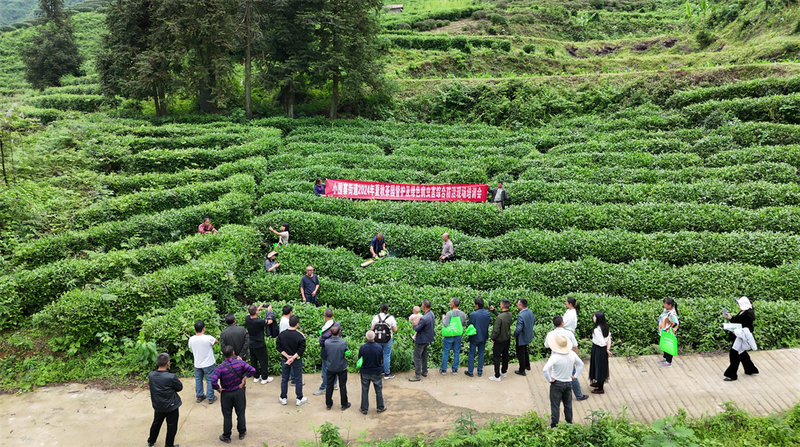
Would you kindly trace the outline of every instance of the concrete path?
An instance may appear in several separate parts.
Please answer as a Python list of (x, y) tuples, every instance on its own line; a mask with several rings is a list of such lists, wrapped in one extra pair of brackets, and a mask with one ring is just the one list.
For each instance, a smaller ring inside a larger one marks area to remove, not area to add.
[[(502, 383), (488, 381), (492, 366), (486, 369), (482, 378), (468, 378), (464, 374), (441, 376), (438, 369), (429, 370), (429, 377), (418, 383), (407, 382), (408, 373), (398, 374), (397, 378), (383, 382), (388, 411), (379, 415), (374, 412), (374, 394), (371, 400), (371, 412), (365, 416), (359, 413), (360, 382), (356, 374), (349, 377), (349, 394), (353, 407), (343, 413), (339, 408), (337, 391), (333, 410), (326, 412), (323, 396), (310, 395), (319, 385), (319, 375), (304, 376), (309, 403), (300, 407), (278, 404), (279, 386), (278, 380), (266, 385), (248, 383), (248, 438), (239, 442), (234, 429), (234, 444), (241, 446), (294, 446), (300, 440), (314, 441), (314, 429), (328, 421), (342, 428), (342, 436), (353, 440), (364, 434), (371, 439), (391, 437), (395, 434), (436, 436), (453, 429), (453, 423), (463, 411), (471, 411), (479, 424), (508, 415), (519, 415), (532, 410), (545, 414), (549, 413), (548, 386), (540, 372), (544, 362), (534, 362), (532, 374), (524, 378), (513, 374), (514, 364)], [(800, 399), (800, 348), (752, 353), (752, 358), (762, 374), (750, 377), (742, 374), (737, 382), (722, 382), (722, 372), (727, 366), (727, 356), (694, 355), (676, 358), (671, 369), (658, 367), (659, 357), (612, 358), (610, 362), (611, 378), (604, 395), (592, 395), (588, 401), (574, 403), (576, 422), (582, 421), (592, 410), (603, 409), (618, 413), (624, 406), (629, 418), (648, 422), (676, 412), (677, 408), (685, 408), (692, 417), (718, 413), (723, 402), (733, 401), (751, 413), (762, 414), (788, 409)], [(145, 446), (152, 415), (148, 390), (101, 391), (77, 383), (42, 388), (32, 393), (0, 396), (0, 446)], [(177, 442), (184, 446), (218, 446), (222, 423), (219, 404), (195, 403), (193, 379), (185, 379)], [(581, 379), (585, 392), (589, 390), (585, 372)], [(165, 428), (156, 445), (163, 446)]]

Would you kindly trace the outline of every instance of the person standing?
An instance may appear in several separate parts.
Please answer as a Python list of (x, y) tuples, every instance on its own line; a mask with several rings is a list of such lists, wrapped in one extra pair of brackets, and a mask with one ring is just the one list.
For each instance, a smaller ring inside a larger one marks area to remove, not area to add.
[(376, 405), (378, 414), (386, 411), (382, 393), (382, 381), (383, 363), (385, 360), (384, 349), (375, 342), (376, 336), (375, 332), (371, 330), (366, 332), (366, 343), (360, 347), (358, 356), (362, 359), (362, 365), (360, 370), (362, 390), (360, 412), (367, 415), (369, 406), (369, 399), (368, 394), (371, 383), (374, 388), (376, 396)]
[(505, 206), (509, 199), (507, 192), (503, 188), (503, 183), (498, 181), (497, 187), (489, 190), (489, 198), (491, 202), (501, 210), (505, 209)]
[(247, 361), (249, 352), (250, 338), (249, 334), (245, 328), (241, 326), (237, 326), (234, 314), (227, 314), (225, 317), (226, 328), (222, 331), (221, 331), (219, 340), (220, 346), (232, 346), (236, 357), (241, 360)]
[(532, 311), (528, 307), (527, 299), (519, 299), (517, 305), (519, 312), (513, 337), (516, 341), (516, 351), (519, 363), (519, 369), (515, 371), (515, 374), (525, 376), (527, 371), (531, 369), (528, 347), (533, 338), (533, 328), (536, 320)]
[(333, 403), (333, 398), (334, 385), (338, 379), (339, 385), (341, 410), (344, 411), (351, 407), (347, 394), (347, 365), (346, 353), (348, 350), (348, 345), (340, 336), (340, 327), (334, 326), (330, 328), (330, 337), (325, 343), (326, 357), (325, 361), (327, 372), (326, 403), (327, 410), (331, 410)]
[(577, 316), (580, 309), (580, 305), (574, 297), (567, 297), (566, 303), (567, 311), (563, 314), (564, 329), (568, 330), (574, 334), (576, 332), (578, 320)]
[[(677, 303), (671, 298), (665, 298), (663, 301), (663, 305), (664, 309), (658, 319), (659, 335), (660, 337), (665, 331), (676, 335), (679, 324), (677, 310)], [(672, 367), (673, 356), (664, 351), (663, 360), (660, 361), (660, 366), (666, 368)]]
[(564, 412), (566, 423), (573, 424), (571, 383), (582, 371), (584, 366), (582, 361), (574, 351), (570, 341), (563, 334), (559, 334), (552, 331), (545, 342), (551, 347), (552, 353), (543, 369), (544, 376), (550, 383), (551, 427), (555, 427), (559, 421), (559, 414), (560, 404), (564, 403)]
[[(494, 375), (488, 378), (493, 381), (500, 382), (502, 377), (507, 377), (507, 373), (509, 360), (509, 353), (511, 334), (510, 329), (512, 318), (509, 312), (510, 304), (509, 300), (505, 299), (500, 302), (501, 311), (496, 317), (491, 336), (491, 341), (493, 344), (493, 353)], [(490, 310), (494, 311), (494, 307), (491, 305)]]
[(278, 253), (274, 251), (269, 252), (265, 261), (264, 266), (265, 272), (275, 274), (277, 273), (277, 269), (281, 264), (278, 262), (276, 262), (276, 257)]
[(472, 325), (476, 329), (476, 334), (468, 336), (470, 341), (468, 360), (468, 369), (464, 374), (473, 378), (473, 372), (476, 350), (478, 355), (477, 371), (478, 377), (482, 376), (484, 361), (484, 354), (486, 342), (489, 338), (489, 327), (491, 323), (491, 315), (489, 311), (483, 308), (485, 304), (483, 298), (475, 298), (474, 310), (469, 316), (468, 325)]
[(442, 251), (439, 260), (445, 262), (450, 261), (454, 259), (454, 249), (452, 241), (450, 239), (449, 233), (444, 233), (442, 236), (443, 241)]
[(176, 375), (168, 371), (170, 360), (168, 353), (160, 353), (157, 358), (157, 370), (149, 372), (148, 378), (151, 401), (154, 411), (154, 417), (147, 442), (149, 447), (154, 447), (164, 421), (166, 420), (167, 428), (165, 443), (166, 447), (180, 447), (174, 443), (178, 427), (179, 411), (182, 402), (178, 392), (182, 391), (183, 385)]
[[(188, 346), (192, 351), (194, 359), (196, 392), (197, 404), (207, 398), (209, 404), (213, 404), (216, 400), (212, 386), (211, 377), (216, 364), (212, 346), (218, 342), (214, 337), (205, 334), (205, 326), (203, 320), (198, 320), (194, 326), (196, 335), (189, 337)], [(204, 392), (203, 382), (204, 378), (206, 382), (206, 391)]]
[(435, 318), (431, 309), (431, 305), (430, 301), (426, 299), (422, 303), (423, 316), (419, 320), (418, 324), (413, 326), (416, 336), (413, 355), (415, 375), (407, 380), (414, 382), (421, 381), (420, 377), (427, 377), (428, 355), (428, 347), (434, 341), (435, 335), (434, 329), (435, 323)]
[(198, 229), (198, 233), (201, 234), (217, 234), (217, 230), (215, 228), (210, 222), (210, 218), (208, 217), (204, 217), (203, 222), (199, 225)]
[(278, 245), (288, 245), (289, 241), (288, 223), (282, 223), (280, 230), (281, 231), (277, 231), (270, 226), (269, 229), (270, 231), (279, 237)]
[[(340, 323), (333, 320), (333, 310), (329, 308), (324, 311), (325, 322), (320, 330), (320, 335), (319, 342), (321, 350), (320, 353), (322, 362), (321, 363), (321, 376), (322, 382), (318, 390), (313, 392), (314, 395), (318, 395), (325, 394), (328, 381), (327, 378), (327, 364), (326, 360), (327, 356), (326, 345), (326, 341), (332, 337), (332, 329), (337, 327), (337, 332), (341, 333), (341, 327)], [(336, 380), (334, 380), (334, 387), (336, 383)]]
[(595, 324), (592, 334), (592, 348), (590, 360), (590, 368), (589, 379), (593, 382), (589, 385), (593, 387), (592, 394), (604, 394), (604, 384), (609, 376), (609, 364), (608, 359), (612, 356), (611, 349), (611, 337), (605, 314), (599, 311), (594, 313), (593, 320)]
[(442, 334), (443, 336), (443, 344), (442, 359), (440, 367), (442, 376), (447, 374), (447, 366), (450, 352), (452, 348), (453, 354), (452, 373), (457, 374), (459, 363), (460, 351), (464, 329), (467, 325), (467, 317), (465, 313), (458, 308), (460, 301), (458, 298), (451, 298), (450, 303), (451, 311), (442, 316), (443, 326)]
[(381, 304), (379, 314), (373, 317), (371, 324), (371, 330), (374, 332), (375, 338), (374, 342), (382, 348), (383, 352), (383, 379), (391, 379), (395, 377), (391, 372), (391, 354), (393, 342), (393, 335), (398, 331), (398, 326), (395, 318), (388, 314), (389, 306), (385, 302)]
[(321, 178), (317, 178), (315, 182), (314, 188), (314, 192), (315, 196), (324, 196), (325, 192), (326, 184), (322, 182)]
[(282, 311), (282, 316), (279, 323), (279, 333), (281, 333), (289, 328), (289, 321), (293, 313), (293, 307), (288, 304), (283, 306)]
[[(555, 328), (546, 335), (544, 347), (550, 349), (549, 341), (552, 336), (559, 334), (565, 336), (571, 342), (573, 351), (578, 355), (578, 343), (576, 338), (573, 333), (565, 328), (565, 324), (562, 316), (555, 316), (553, 319), (553, 324)], [(577, 378), (572, 381), (572, 389), (575, 395), (576, 400), (581, 401), (588, 399), (590, 397), (582, 393), (578, 377), (575, 370), (571, 374)]]
[[(741, 353), (736, 349), (736, 335), (731, 333), (729, 337), (734, 344), (729, 352), (730, 365), (724, 373), (724, 381), (734, 381), (738, 379), (738, 371), (740, 363), (744, 366), (744, 371), (746, 375), (754, 375), (759, 374), (759, 370), (753, 363), (747, 351), (743, 349)], [(738, 323), (742, 325), (742, 329), (748, 329), (751, 334), (751, 338), (754, 329), (753, 324), (755, 317), (754, 309), (748, 297), (742, 296), (736, 301), (740, 310), (737, 315), (732, 316), (728, 313), (724, 314), (725, 318), (730, 320), (731, 323)]]
[(292, 315), (289, 321), (289, 327), (286, 331), (281, 332), (276, 340), (276, 348), (281, 356), (281, 369), (282, 373), (281, 388), (281, 394), (278, 401), (283, 405), (287, 405), (288, 384), (291, 374), (294, 379), (296, 398), (296, 406), (304, 405), (307, 401), (307, 397), (303, 397), (302, 364), (302, 360), (306, 347), (306, 340), (304, 336), (298, 329), (299, 319), (296, 315)]
[(317, 296), (320, 284), (317, 276), (314, 272), (314, 268), (310, 265), (306, 267), (306, 274), (302, 277), (300, 287), (301, 296), (303, 302), (308, 302), (317, 305)]
[(386, 242), (383, 233), (379, 233), (371, 240), (370, 247), (370, 252), (373, 258), (376, 258), (385, 256)]
[(232, 413), (236, 411), (237, 421), (237, 429), (240, 441), (246, 437), (246, 420), (245, 416), (246, 406), (246, 395), (244, 386), (247, 378), (256, 375), (256, 370), (244, 361), (236, 358), (234, 349), (230, 344), (222, 347), (223, 361), (215, 370), (212, 376), (213, 389), (220, 391), (221, 406), (223, 417), (223, 434), (218, 438), (223, 442), (230, 443), (232, 430)]
[[(254, 383), (260, 381), (262, 385), (272, 382), (273, 378), (269, 376), (268, 357), (265, 340), (265, 330), (274, 323), (274, 314), (271, 306), (267, 306), (268, 318), (257, 318), (263, 308), (263, 304), (257, 307), (254, 305), (249, 306), (248, 310), (248, 314), (245, 318), (245, 326), (250, 337), (250, 348), (251, 366), (258, 372), (254, 377)], [(273, 318), (269, 318), (270, 313)]]

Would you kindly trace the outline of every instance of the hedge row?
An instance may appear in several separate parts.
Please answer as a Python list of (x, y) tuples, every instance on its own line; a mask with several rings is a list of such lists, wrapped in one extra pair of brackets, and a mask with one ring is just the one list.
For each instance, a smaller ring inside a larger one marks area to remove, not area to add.
[(619, 183), (635, 183), (648, 184), (664, 182), (679, 183), (690, 183), (708, 180), (716, 180), (731, 183), (740, 183), (758, 181), (773, 183), (795, 183), (799, 180), (797, 168), (785, 163), (760, 162), (755, 164), (747, 164), (717, 168), (697, 167), (689, 167), (676, 170), (650, 169), (645, 168), (629, 169), (618, 167), (588, 168), (575, 167), (555, 168), (530, 168), (519, 176), (520, 180), (542, 181), (549, 182), (576, 181), (587, 183), (598, 183), (602, 184)]
[[(458, 297), (462, 303), (461, 310), (472, 311), (474, 299), (480, 297), (488, 304), (498, 305), (503, 298), (515, 303), (518, 298), (526, 298), (537, 319), (531, 346), (536, 357), (546, 357), (548, 353), (543, 346), (546, 333), (552, 329), (551, 317), (564, 313), (565, 296), (548, 297), (528, 288), (500, 288), (489, 291), (480, 291), (467, 288), (422, 286), (381, 282), (369, 285), (339, 282), (320, 277), (319, 301), (323, 305), (339, 309), (338, 314), (355, 312), (376, 315), (382, 302), (389, 303), (391, 313), (401, 320), (411, 313), (412, 306), (420, 304), (423, 299), (431, 299), (433, 311), (437, 318), (448, 310), (449, 298)], [(588, 353), (589, 341), (592, 326), (591, 317), (594, 311), (602, 310), (606, 313), (617, 350), (624, 349), (645, 353), (656, 350), (657, 343), (656, 318), (662, 309), (661, 301), (637, 302), (622, 297), (600, 294), (579, 293), (570, 295), (577, 297), (583, 311), (579, 315), (578, 332), (583, 352)], [(706, 350), (728, 347), (727, 334), (721, 328), (721, 309), (735, 307), (734, 298), (717, 296), (699, 299), (679, 299), (678, 305), (682, 326), (678, 341), (684, 347)], [(756, 324), (756, 336), (762, 349), (769, 349), (792, 346), (800, 340), (800, 303), (793, 301), (764, 302), (756, 299), (755, 304), (758, 317)], [(252, 276), (245, 281), (247, 296), (270, 302), (296, 296), (301, 275), (266, 275), (262, 273)], [(441, 325), (437, 323), (436, 340), (431, 348), (432, 352), (441, 352)], [(399, 332), (400, 337), (411, 335), (404, 323)], [(365, 331), (368, 327), (352, 328), (343, 325), (343, 329)], [(512, 317), (518, 312), (512, 307)]]
[[(598, 230), (612, 228), (646, 233), (689, 231), (730, 232), (739, 231), (766, 231), (800, 233), (800, 207), (769, 207), (752, 210), (721, 205), (685, 203), (600, 204), (536, 202), (509, 207), (502, 212), (495, 207), (467, 202), (435, 202), (356, 200), (337, 198), (315, 198), (309, 193), (267, 193), (258, 200), (258, 213), (279, 209), (296, 210), (397, 224), (448, 227), (470, 235), (485, 237), (495, 237), (513, 230), (536, 229), (559, 231), (572, 228), (584, 230)], [(305, 189), (310, 191), (310, 186), (306, 184)]]
[(397, 155), (411, 157), (428, 157), (452, 160), (458, 160), (459, 164), (463, 159), (471, 159), (477, 157), (485, 157), (493, 155), (520, 158), (539, 155), (539, 153), (533, 145), (524, 143), (496, 147), (490, 144), (482, 145), (460, 145), (464, 142), (443, 142), (436, 144), (425, 145), (418, 142), (408, 142), (407, 145), (397, 146), (392, 152), (393, 155)]
[(727, 263), (694, 264), (680, 267), (658, 261), (644, 260), (620, 264), (607, 263), (594, 258), (588, 258), (578, 261), (558, 261), (539, 264), (516, 259), (481, 262), (461, 260), (445, 263), (407, 258), (389, 258), (373, 263), (369, 268), (360, 268), (362, 258), (343, 248), (332, 249), (323, 247), (292, 244), (279, 249), (280, 274), (301, 275), (306, 265), (313, 265), (320, 276), (340, 281), (362, 284), (403, 284), (413, 287), (433, 286), (466, 288), (489, 291), (499, 288), (526, 288), (550, 296), (556, 296), (577, 292), (597, 293), (621, 296), (634, 301), (659, 301), (669, 297), (677, 298), (738, 297), (745, 295), (764, 301), (796, 300), (800, 291), (798, 261), (771, 268), (743, 264)]
[(102, 107), (107, 106), (111, 107), (115, 106), (114, 101), (110, 101), (107, 97), (100, 95), (62, 94), (53, 94), (47, 95), (35, 96), (29, 100), (30, 104), (36, 107), (46, 109), (55, 109), (65, 111), (77, 111), (89, 113), (99, 111)]
[(279, 152), (283, 155), (306, 157), (318, 154), (329, 154), (333, 155), (339, 153), (356, 156), (358, 155), (367, 156), (381, 156), (385, 155), (384, 150), (380, 147), (371, 143), (335, 143), (299, 142), (287, 143)]
[(14, 252), (13, 260), (16, 264), (31, 268), (79, 253), (84, 250), (101, 251), (121, 248), (124, 244), (129, 245), (163, 243), (176, 239), (182, 235), (197, 233), (197, 226), (201, 223), (204, 216), (209, 216), (217, 228), (226, 224), (245, 224), (250, 220), (253, 195), (238, 193), (229, 193), (216, 201), (190, 207), (134, 216), (127, 220), (103, 223), (87, 230), (71, 231), (39, 239), (17, 246)]
[(101, 95), (100, 84), (80, 84), (78, 85), (67, 85), (56, 87), (51, 87), (47, 88), (42, 92), (44, 95), (63, 94), (90, 95)]
[(222, 251), (207, 255), (196, 261), (183, 265), (170, 267), (128, 280), (115, 280), (97, 289), (75, 289), (64, 294), (55, 302), (47, 306), (40, 312), (34, 315), (33, 321), (43, 332), (66, 337), (72, 343), (83, 345), (96, 341), (95, 335), (99, 332), (108, 332), (120, 335), (134, 336), (142, 324), (137, 317), (144, 315), (150, 309), (170, 306), (179, 298), (201, 293), (209, 293), (218, 301), (229, 300), (238, 289), (238, 281), (246, 276), (249, 266), (243, 253), (235, 254)]
[[(465, 235), (458, 231), (450, 231), (453, 242), (460, 259), (479, 261), (517, 258), (532, 262), (549, 262), (559, 260), (579, 260), (585, 257), (596, 257), (607, 262), (619, 263), (642, 259), (651, 259), (681, 265), (709, 262), (741, 262), (755, 265), (772, 266), (800, 259), (800, 236), (766, 232), (721, 233), (699, 232), (654, 233), (646, 234), (610, 229), (589, 231), (569, 229), (561, 232), (542, 230), (516, 230), (494, 238), (482, 238)], [(448, 229), (441, 227), (417, 227), (405, 225), (380, 223), (371, 220), (327, 215), (309, 212), (277, 210), (257, 217), (251, 223), (266, 233), (267, 228), (283, 222), (289, 223), (294, 233), (293, 240), (298, 243), (346, 248), (360, 255), (368, 255), (370, 238), (381, 231), (385, 234), (390, 253), (403, 257), (417, 257), (434, 261), (440, 254), (441, 235)]]
[(732, 138), (733, 142), (743, 147), (761, 145), (779, 145), (800, 144), (800, 134), (796, 125), (770, 122), (742, 122), (721, 126), (714, 131), (715, 134), (723, 137), (727, 136)]
[[(90, 283), (95, 286), (110, 280), (144, 274), (167, 267), (191, 262), (199, 257), (222, 248), (232, 251), (245, 247), (258, 247), (258, 236), (253, 229), (234, 225), (225, 225), (214, 238), (203, 235), (194, 235), (175, 242), (129, 250), (116, 250), (86, 258), (77, 258), (64, 259), (30, 270), (22, 270), (0, 281), (0, 294), (7, 298), (13, 296), (19, 303), (19, 316), (29, 315), (36, 312), (63, 293), (75, 288), (82, 288)], [(5, 323), (0, 322), (0, 328), (10, 325), (14, 320), (6, 319)]]
[(130, 194), (144, 189), (163, 188), (172, 188), (193, 183), (217, 181), (242, 173), (252, 175), (257, 183), (261, 183), (268, 174), (268, 163), (264, 157), (256, 156), (222, 164), (213, 169), (207, 170), (191, 169), (172, 174), (158, 173), (153, 173), (130, 175), (112, 174), (101, 177), (100, 183), (118, 195)]
[(788, 145), (786, 146), (757, 146), (741, 149), (731, 150), (717, 153), (705, 160), (705, 165), (709, 167), (719, 167), (762, 162), (785, 163), (800, 169), (800, 145)]
[[(680, 169), (695, 166), (702, 166), (704, 162), (702, 158), (696, 154), (680, 153), (672, 153), (654, 154), (647, 152), (587, 152), (589, 151), (559, 155), (550, 154), (538, 156), (532, 156), (526, 161), (530, 169), (537, 168), (563, 168), (567, 167), (584, 168), (614, 167), (628, 169)], [(760, 160), (750, 162), (754, 163)]]
[(429, 50), (447, 51), (453, 49), (469, 52), (469, 48), (487, 48), (507, 52), (511, 51), (511, 41), (500, 39), (473, 37), (469, 38), (464, 36), (450, 37), (442, 37), (411, 35), (393, 35), (386, 36), (388, 40), (394, 48), (406, 49)]
[(132, 173), (158, 172), (173, 173), (186, 169), (211, 169), (223, 163), (256, 156), (268, 157), (277, 153), (280, 143), (279, 139), (264, 139), (220, 150), (214, 149), (151, 150), (144, 151), (136, 154), (126, 155), (117, 158), (112, 155), (109, 159), (93, 159), (95, 171), (108, 172), (121, 170)]
[(554, 183), (538, 181), (518, 181), (505, 185), (512, 204), (519, 204), (540, 201), (561, 203), (580, 202), (595, 204), (614, 203), (636, 204), (641, 203), (696, 203), (719, 204), (752, 209), (771, 206), (800, 206), (800, 183), (774, 184), (766, 182), (754, 182), (738, 184), (731, 184), (716, 180), (706, 180), (701, 182), (689, 183), (622, 184), (589, 184), (574, 181)]
[(783, 95), (800, 92), (800, 76), (786, 78), (774, 78), (759, 79), (723, 85), (717, 87), (699, 88), (686, 91), (680, 91), (673, 94), (665, 103), (666, 107), (675, 108), (682, 108), (694, 104), (715, 100), (729, 100), (741, 98), (751, 98), (778, 95)]
[(728, 114), (743, 121), (759, 121), (778, 122), (788, 124), (800, 124), (800, 117), (797, 112), (800, 107), (800, 92), (786, 95), (777, 95), (758, 98), (749, 98), (722, 100), (714, 100), (688, 106), (683, 109), (691, 123), (700, 124), (713, 113), (721, 114)]
[(168, 122), (161, 124), (148, 120), (123, 119), (119, 118), (112, 121), (105, 121), (97, 124), (106, 132), (122, 137), (129, 137), (138, 141), (147, 141), (148, 139), (177, 138), (200, 136), (210, 133), (240, 133), (257, 132), (270, 126), (262, 126), (258, 127), (222, 121), (218, 122), (194, 124), (183, 124)]
[(433, 175), (426, 172), (406, 169), (350, 169), (342, 168), (332, 165), (321, 165), (270, 172), (269, 177), (272, 182), (288, 182), (300, 179), (307, 179), (312, 183), (317, 177), (322, 179), (329, 178), (367, 181), (424, 184), (484, 184), (489, 181), (485, 170), (471, 167), (460, 167)]
[(135, 153), (153, 149), (159, 149), (214, 148), (223, 148), (244, 143), (251, 140), (265, 137), (259, 132), (252, 132), (234, 133), (229, 129), (224, 129), (220, 130), (208, 130), (204, 133), (199, 135), (185, 136), (149, 137), (138, 137), (127, 139), (125, 142), (132, 152)]
[(110, 197), (78, 212), (75, 216), (75, 221), (78, 228), (87, 228), (98, 222), (107, 222), (125, 219), (137, 214), (158, 212), (178, 208), (183, 208), (217, 200), (222, 196), (231, 192), (238, 192), (250, 195), (255, 194), (256, 182), (251, 174), (236, 174), (226, 179), (214, 182), (200, 182), (166, 190), (147, 191), (115, 197)]

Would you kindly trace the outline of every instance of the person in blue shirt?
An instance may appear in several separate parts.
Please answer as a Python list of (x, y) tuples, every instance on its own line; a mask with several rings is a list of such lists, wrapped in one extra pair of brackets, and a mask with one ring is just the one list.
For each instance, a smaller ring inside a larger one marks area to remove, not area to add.
[(369, 406), (369, 393), (370, 383), (374, 388), (376, 396), (377, 412), (382, 414), (386, 409), (382, 393), (382, 386), (384, 354), (384, 349), (379, 344), (375, 342), (376, 336), (375, 332), (371, 330), (366, 332), (366, 343), (360, 347), (358, 357), (362, 359), (362, 364), (360, 369), (362, 390), (360, 412), (367, 415)]
[(474, 325), (477, 334), (469, 336), (469, 343), (470, 341), (468, 360), (468, 368), (464, 374), (472, 378), (475, 364), (475, 355), (477, 350), (478, 358), (477, 373), (480, 378), (482, 376), (484, 361), (484, 355), (486, 343), (489, 337), (489, 329), (491, 322), (491, 315), (489, 311), (484, 308), (484, 302), (483, 298), (475, 298), (475, 311), (469, 314), (468, 325)]
[(517, 305), (519, 312), (513, 337), (516, 341), (516, 351), (519, 363), (519, 369), (514, 373), (520, 375), (525, 376), (527, 371), (531, 369), (530, 364), (530, 360), (528, 352), (528, 346), (531, 342), (533, 338), (533, 327), (535, 324), (535, 318), (532, 312), (528, 307), (528, 303), (526, 299), (519, 299)]
[(412, 327), (417, 335), (415, 342), (413, 353), (415, 375), (407, 380), (414, 382), (421, 381), (420, 376), (427, 377), (428, 352), (428, 348), (435, 338), (434, 325), (435, 327), (435, 317), (431, 309), (431, 303), (428, 299), (422, 301), (422, 307), (423, 315), (420, 319), (418, 324)]
[(379, 256), (383, 257), (385, 255), (384, 251), (386, 250), (386, 242), (383, 233), (378, 233), (371, 241), (370, 247), (370, 251), (373, 258), (378, 258)]
[(324, 182), (323, 184), (321, 179), (317, 178), (315, 182), (314, 189), (314, 194), (317, 196), (325, 196), (325, 191), (326, 185)]

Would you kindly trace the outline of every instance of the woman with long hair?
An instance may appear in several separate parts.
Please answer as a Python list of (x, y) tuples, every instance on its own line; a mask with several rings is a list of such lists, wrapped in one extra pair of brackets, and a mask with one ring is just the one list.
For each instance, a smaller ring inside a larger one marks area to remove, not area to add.
[[(738, 370), (740, 362), (744, 367), (744, 371), (746, 375), (754, 375), (759, 373), (758, 369), (753, 363), (747, 351), (746, 350), (740, 353), (732, 347), (729, 353), (730, 365), (724, 373), (724, 381), (734, 381), (738, 379)], [(736, 301), (741, 312), (734, 316), (727, 314), (722, 315), (732, 323), (737, 323), (741, 324), (743, 329), (748, 328), (752, 336), (755, 315), (754, 310), (749, 298), (743, 296)], [(730, 335), (730, 341), (735, 342), (737, 336), (732, 333)]]
[(318, 178), (317, 178), (314, 185), (314, 194), (317, 196), (324, 196), (325, 192), (326, 184), (322, 182), (322, 179)]
[(580, 305), (575, 298), (570, 296), (566, 300), (566, 304), (567, 310), (563, 316), (564, 325), (564, 329), (568, 330), (573, 333), (575, 333), (577, 326), (577, 315), (580, 309)]
[[(671, 298), (665, 298), (663, 301), (663, 307), (664, 309), (658, 319), (659, 336), (661, 336), (663, 332), (669, 332), (673, 334), (676, 334), (679, 324), (677, 310), (677, 303)], [(673, 356), (664, 351), (663, 360), (660, 361), (660, 366), (666, 368), (670, 368), (672, 365)]]
[(592, 348), (590, 360), (590, 366), (589, 377), (591, 382), (590, 386), (594, 387), (593, 394), (604, 394), (604, 384), (609, 376), (608, 358), (612, 356), (611, 350), (611, 338), (609, 329), (604, 312), (598, 311), (593, 315), (594, 327), (592, 334)]

